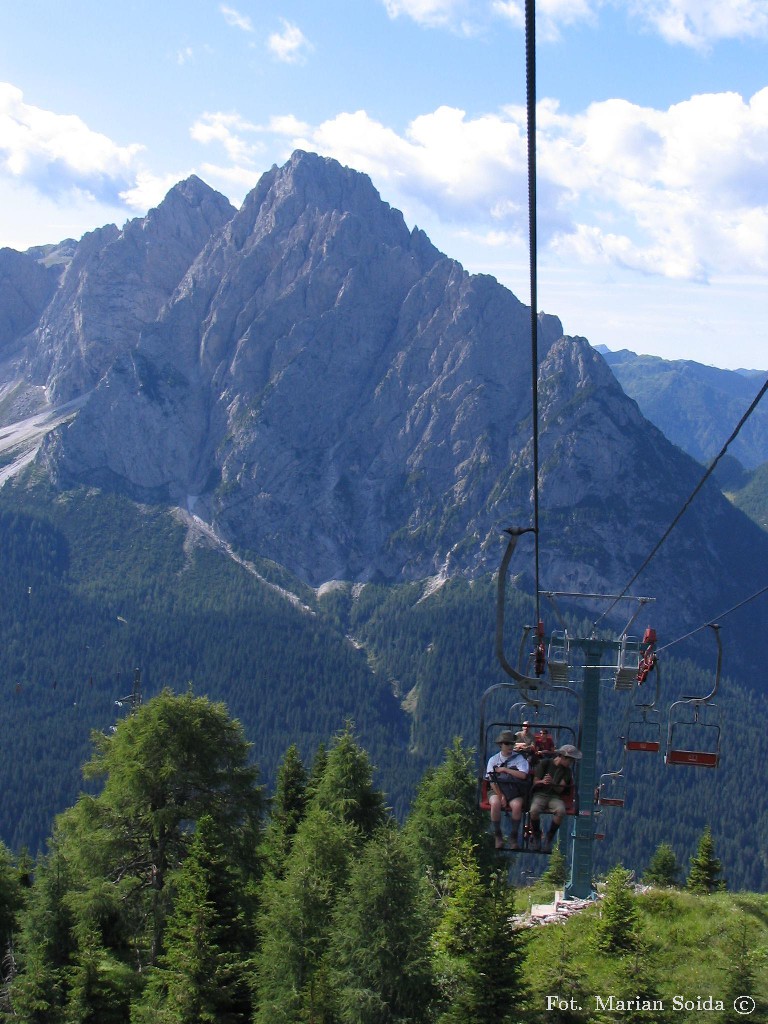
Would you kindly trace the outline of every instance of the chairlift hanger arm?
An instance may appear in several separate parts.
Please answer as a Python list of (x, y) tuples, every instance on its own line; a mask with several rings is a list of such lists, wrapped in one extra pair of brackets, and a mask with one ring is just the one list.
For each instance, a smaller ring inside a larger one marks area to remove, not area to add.
[(716, 694), (718, 689), (721, 675), (722, 659), (722, 643), (720, 635), (720, 628), (719, 624), (712, 623), (708, 623), (709, 628), (714, 632), (717, 645), (717, 655), (715, 679), (712, 690), (702, 701), (707, 702)]
[(521, 535), (530, 532), (535, 532), (534, 528), (519, 528), (511, 527), (504, 530), (509, 539), (498, 573), (497, 589), (496, 641), (495, 646), (497, 659), (503, 670), (521, 686), (536, 692), (547, 685), (541, 679), (524, 675), (512, 666), (507, 659), (504, 650), (505, 591), (509, 565)]
[(628, 631), (646, 604), (653, 602), (656, 599), (647, 597), (637, 597), (638, 606), (634, 612), (630, 617), (623, 630), (623, 635), (626, 635)]

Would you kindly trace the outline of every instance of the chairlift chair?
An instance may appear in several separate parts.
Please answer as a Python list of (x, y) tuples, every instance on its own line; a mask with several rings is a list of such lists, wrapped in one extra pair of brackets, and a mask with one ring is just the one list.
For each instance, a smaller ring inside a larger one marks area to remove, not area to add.
[(568, 685), (570, 666), (569, 638), (566, 630), (551, 632), (547, 658), (550, 676), (554, 684)]
[(720, 748), (720, 711), (711, 699), (717, 691), (721, 674), (722, 646), (718, 625), (710, 623), (716, 639), (718, 651), (714, 685), (711, 691), (703, 697), (684, 698), (670, 705), (665, 760), (666, 765), (686, 765), (700, 767), (717, 768), (719, 764)]
[(624, 808), (626, 800), (626, 781), (622, 770), (615, 772), (604, 773), (600, 777), (597, 802), (601, 806)]
[(654, 696), (652, 700), (646, 703), (636, 703), (634, 717), (630, 717), (625, 730), (624, 746), (626, 751), (633, 752), (639, 752), (658, 753), (661, 748), (661, 716), (656, 707), (660, 691), (660, 670), (655, 655), (652, 659), (652, 666), (655, 676), (656, 683)]
[[(685, 765), (715, 768), (719, 766), (720, 746), (720, 737), (719, 710), (716, 705), (695, 698), (675, 702), (671, 706), (665, 760), (666, 765)], [(710, 718), (717, 715), (717, 721), (705, 720), (706, 715)]]
[(661, 719), (659, 710), (643, 707), (641, 711), (641, 717), (630, 719), (627, 725), (625, 740), (625, 749), (630, 752), (641, 752), (658, 753), (661, 748)]
[(600, 841), (605, 840), (606, 836), (606, 823), (605, 816), (597, 812), (594, 817), (595, 828), (594, 835), (594, 839)]
[(636, 685), (640, 655), (640, 641), (638, 637), (632, 637), (624, 635), (622, 638), (614, 680), (614, 691), (632, 691)]

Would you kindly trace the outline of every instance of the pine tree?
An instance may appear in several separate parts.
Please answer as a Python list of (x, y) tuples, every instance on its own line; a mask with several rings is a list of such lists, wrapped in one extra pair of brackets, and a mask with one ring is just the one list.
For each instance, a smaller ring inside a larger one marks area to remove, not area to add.
[(18, 869), (10, 852), (0, 840), (0, 951), (4, 948), (10, 940), (16, 926), (16, 917), (22, 905), (22, 893)]
[(313, 799), (317, 806), (329, 811), (339, 820), (353, 825), (365, 836), (370, 836), (385, 820), (384, 800), (380, 791), (372, 785), (373, 769), (367, 754), (355, 741), (351, 724), (348, 723), (345, 729), (334, 737), (322, 774), (313, 790)]
[(130, 1004), (139, 987), (138, 977), (127, 959), (116, 955), (108, 946), (103, 935), (103, 921), (91, 921), (86, 915), (77, 918), (73, 927), (76, 940), (76, 949), (69, 978), (69, 988), (64, 1019), (69, 1024), (124, 1024), (129, 1018)]
[(467, 842), (476, 845), (483, 869), (488, 871), (492, 862), (490, 847), (484, 841), (487, 825), (484, 814), (478, 807), (477, 788), (471, 755), (457, 738), (446, 751), (443, 762), (426, 773), (419, 787), (405, 826), (405, 835), (412, 848), (421, 868), (436, 878), (447, 869), (459, 844)]
[(297, 828), (305, 813), (307, 802), (308, 776), (295, 745), (290, 745), (278, 770), (275, 793), (270, 806), (269, 822), (265, 830), (263, 845), (265, 869), (277, 876), (282, 876)]
[(440, 1024), (501, 1024), (518, 1020), (525, 993), (522, 970), (524, 935), (511, 927), (510, 919), (514, 914), (514, 893), (498, 873), (484, 881), (473, 845), (466, 841), (459, 848), (448, 873), (448, 891), (443, 901), (442, 916), (433, 938), (433, 967), (442, 1002), (442, 1011), (438, 1018)]
[(70, 988), (70, 967), (75, 951), (75, 941), (72, 933), (73, 915), (66, 902), (66, 896), (70, 886), (69, 869), (62, 855), (54, 845), (49, 855), (39, 860), (36, 868), (34, 885), (30, 892), (21, 925), (17, 947), (17, 957), (20, 970), (12, 985), (11, 992), (13, 1007), (18, 1018), (26, 1024), (61, 1024)]
[(331, 1017), (326, 955), (337, 900), (346, 882), (350, 859), (359, 852), (360, 833), (353, 825), (339, 819), (327, 809), (314, 805), (297, 829), (289, 864), (283, 878), (267, 877), (262, 888), (262, 909), (258, 921), (261, 943), (257, 964), (257, 981), (258, 1009), (254, 1017), (255, 1024), (293, 1024), (300, 1020), (323, 1021)]
[(539, 991), (559, 997), (555, 1005), (542, 1007), (540, 1011), (535, 1014), (534, 1019), (538, 1024), (584, 1024), (589, 1015), (589, 1000), (592, 995), (583, 973), (573, 965), (573, 950), (567, 933), (562, 928), (557, 938), (557, 946), (552, 945), (547, 947), (554, 954), (548, 957)]
[[(664, 1000), (660, 991), (657, 974), (648, 949), (643, 944), (622, 958), (619, 969), (620, 997), (628, 1004), (621, 1012), (621, 1024), (648, 1024), (649, 1018), (656, 1024), (668, 1024), (679, 1015), (669, 1009), (668, 1000)], [(646, 1002), (658, 1007), (652, 1010), (642, 1008)]]
[(250, 954), (255, 939), (247, 922), (249, 907), (243, 879), (225, 854), (224, 845), (211, 816), (203, 816), (198, 823), (188, 856), (173, 878), (174, 899), (165, 934), (165, 950), (157, 966), (149, 969), (149, 981), (140, 1007), (133, 1012), (132, 1021), (150, 1024), (247, 1024), (251, 1015), (250, 982), (251, 961)]
[(721, 1024), (738, 1024), (742, 1021), (766, 1019), (765, 1005), (756, 1007), (757, 1011), (747, 1015), (737, 1009), (741, 1005), (740, 1000), (746, 997), (754, 997), (758, 990), (757, 980), (761, 973), (765, 977), (765, 969), (768, 958), (768, 950), (759, 948), (759, 940), (742, 911), (736, 923), (730, 925), (728, 947), (729, 958), (723, 997), (725, 1009), (720, 1019)]
[(15, 962), (13, 954), (13, 936), (17, 926), (17, 917), (22, 905), (22, 890), (18, 869), (10, 852), (0, 840), (0, 1018), (8, 1007), (8, 987), (15, 973)]
[(672, 848), (668, 843), (662, 842), (657, 848), (643, 876), (643, 881), (648, 884), (664, 887), (676, 886), (681, 870), (675, 854)]
[(352, 866), (348, 889), (342, 896), (336, 908), (328, 957), (330, 979), (337, 1013), (343, 1024), (411, 1024), (427, 1020), (432, 991), (428, 930), (413, 862), (395, 825), (390, 823), (378, 831)]
[(636, 899), (631, 883), (632, 874), (619, 864), (612, 869), (607, 876), (604, 897), (600, 905), (600, 916), (596, 933), (596, 944), (599, 951), (613, 955), (636, 951), (641, 944), (639, 912), (637, 908)]
[(564, 885), (568, 877), (568, 864), (566, 858), (558, 844), (553, 849), (549, 859), (548, 867), (541, 877), (541, 881), (553, 886), (556, 889)]
[(328, 752), (325, 743), (320, 743), (315, 753), (305, 789), (307, 802), (311, 801), (316, 794), (317, 789), (325, 771), (328, 759)]
[(714, 843), (710, 828), (708, 825), (701, 836), (696, 854), (691, 857), (689, 875), (687, 880), (686, 887), (689, 891), (700, 894), (706, 894), (725, 889), (726, 885), (724, 880), (718, 878), (722, 870), (722, 863), (714, 854)]

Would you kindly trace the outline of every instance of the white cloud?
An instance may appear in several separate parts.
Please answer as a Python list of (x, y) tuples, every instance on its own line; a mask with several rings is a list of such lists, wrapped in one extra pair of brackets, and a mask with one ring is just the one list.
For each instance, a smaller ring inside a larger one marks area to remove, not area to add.
[(383, 0), (388, 15), (393, 18), (403, 15), (409, 17), (417, 23), (426, 27), (438, 27), (455, 25), (462, 16), (472, 12), (475, 6), (472, 0)]
[(0, 83), (0, 173), (32, 184), (40, 191), (53, 196), (65, 193), (74, 188), (102, 200), (116, 200), (119, 191), (133, 182), (137, 168), (137, 158), (143, 147), (137, 143), (122, 147), (103, 134), (93, 131), (78, 116), (54, 113), (24, 102), (22, 91), (8, 83)]
[(633, 13), (652, 27), (668, 42), (703, 49), (720, 39), (768, 37), (768, 5), (765, 0), (631, 0), (630, 8)]
[(303, 63), (308, 52), (312, 50), (312, 45), (297, 26), (281, 18), (283, 29), (282, 33), (274, 33), (269, 36), (268, 47), (272, 54), (279, 60), (285, 63)]
[(763, 89), (748, 102), (733, 93), (696, 96), (665, 111), (639, 107), (616, 99), (593, 105), (580, 117), (559, 119), (552, 112), (542, 145), (541, 172), (549, 180), (562, 187), (575, 229), (557, 240), (559, 245), (585, 258), (590, 255), (670, 277), (704, 279), (714, 272), (742, 272), (749, 269), (768, 270), (768, 238), (760, 232), (768, 213), (768, 89)]
[[(554, 101), (543, 101), (538, 107), (538, 221), (540, 248), (584, 262), (610, 264), (677, 279), (705, 280), (712, 274), (768, 270), (768, 89), (764, 89), (747, 102), (735, 93), (704, 95), (659, 111), (618, 99), (597, 103), (578, 116), (563, 116)], [(527, 157), (524, 110), (512, 107), (499, 113), (471, 118), (459, 109), (443, 107), (414, 119), (402, 135), (361, 111), (345, 113), (312, 127), (283, 118), (263, 130), (285, 138), (286, 147), (317, 151), (370, 174), (389, 200), (410, 216), (427, 209), (444, 224), (477, 238), (484, 234), (488, 245), (527, 235)]]
[(150, 209), (158, 206), (171, 188), (181, 181), (188, 177), (191, 172), (172, 173), (158, 176), (146, 171), (140, 171), (136, 176), (135, 183), (129, 188), (122, 191), (119, 198), (135, 213), (142, 216)]
[(242, 14), (235, 9), (225, 4), (220, 4), (219, 9), (228, 25), (249, 33), (253, 32), (254, 28), (250, 18)]
[(258, 143), (254, 143), (250, 137), (261, 129), (236, 114), (219, 112), (205, 113), (190, 127), (190, 134), (193, 139), (203, 144), (218, 143), (222, 145), (229, 159), (236, 165), (251, 164), (262, 148)]
[[(705, 49), (719, 40), (738, 38), (768, 38), (768, 3), (764, 0), (539, 0), (536, 6), (537, 36), (539, 41), (558, 40), (563, 28), (579, 22), (597, 24), (601, 8), (610, 5), (624, 7), (628, 16), (636, 18), (670, 44), (677, 44), (697, 49)], [(502, 18), (517, 29), (523, 29), (525, 22), (525, 0), (382, 0), (390, 17), (406, 16), (425, 28), (446, 28), (470, 34), (488, 27), (493, 17)]]
[[(557, 41), (561, 35), (561, 28), (583, 21), (596, 22), (596, 11), (602, 0), (539, 0), (536, 10), (537, 41)], [(523, 29), (525, 25), (525, 0), (492, 0), (491, 7), (492, 12), (508, 21), (514, 28)]]
[[(461, 31), (468, 36), (488, 28), (494, 18), (500, 17), (516, 28), (521, 29), (525, 26), (525, 0), (382, 0), (390, 17), (406, 16), (425, 28), (445, 28)], [(538, 0), (536, 7), (537, 32), (540, 39), (558, 39), (560, 28), (582, 20), (594, 20), (595, 12), (607, 0)]]

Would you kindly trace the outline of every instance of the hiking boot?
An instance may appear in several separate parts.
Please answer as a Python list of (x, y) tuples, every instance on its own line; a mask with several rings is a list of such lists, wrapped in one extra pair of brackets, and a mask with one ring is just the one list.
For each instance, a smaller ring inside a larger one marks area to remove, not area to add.
[(529, 840), (529, 850), (536, 852), (540, 851), (541, 847), (541, 838), (540, 834), (532, 834)]
[(521, 848), (519, 843), (516, 838), (510, 838), (509, 843), (509, 849), (512, 851), (519, 851)]
[(499, 833), (495, 835), (495, 849), (499, 850), (503, 849), (504, 845), (504, 840), (503, 835)]

